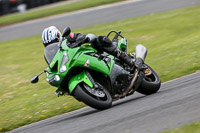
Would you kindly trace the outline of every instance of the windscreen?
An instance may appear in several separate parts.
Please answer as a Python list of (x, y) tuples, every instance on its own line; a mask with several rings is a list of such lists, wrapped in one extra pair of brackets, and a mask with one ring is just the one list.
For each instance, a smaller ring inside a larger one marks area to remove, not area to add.
[(54, 43), (52, 44), (51, 44), (45, 47), (44, 52), (44, 56), (46, 60), (47, 64), (50, 64), (52, 60), (56, 54), (59, 47), (58, 48), (58, 43)]

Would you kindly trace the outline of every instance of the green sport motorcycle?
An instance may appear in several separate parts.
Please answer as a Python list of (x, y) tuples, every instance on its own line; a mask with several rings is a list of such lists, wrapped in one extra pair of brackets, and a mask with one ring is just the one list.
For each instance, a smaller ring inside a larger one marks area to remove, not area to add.
[[(159, 76), (156, 73), (151, 67), (144, 63), (142, 66), (142, 69), (139, 70), (135, 67), (130, 68), (130, 67), (117, 58), (104, 52), (105, 53), (100, 53), (90, 45), (88, 44), (73, 48), (67, 47), (67, 39), (64, 39), (70, 32), (70, 28), (65, 28), (62, 35), (63, 38), (59, 44), (52, 44), (45, 47), (44, 51), (44, 55), (47, 62), (49, 66), (40, 74), (35, 76), (31, 79), (31, 83), (37, 83), (39, 79), (38, 77), (43, 73), (48, 74), (46, 79), (49, 84), (58, 88), (56, 91), (56, 96), (65, 95), (71, 95), (79, 101), (83, 102), (89, 106), (99, 110), (103, 110), (111, 107), (113, 101), (120, 99), (133, 94), (136, 91), (143, 94), (148, 95), (155, 93), (159, 90), (161, 84)], [(106, 36), (109, 37), (114, 33), (115, 34), (112, 41), (119, 48), (123, 51), (127, 53), (128, 49), (128, 42), (121, 34), (121, 32), (112, 31)], [(134, 53), (128, 55), (134, 59), (140, 58), (144, 61), (146, 56), (147, 50), (142, 44), (136, 46)], [(120, 37), (122, 39), (117, 39)]]

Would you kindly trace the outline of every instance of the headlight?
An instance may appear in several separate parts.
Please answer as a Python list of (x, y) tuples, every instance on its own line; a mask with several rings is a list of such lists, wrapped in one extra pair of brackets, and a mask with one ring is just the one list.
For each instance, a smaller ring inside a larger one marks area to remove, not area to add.
[(66, 65), (66, 64), (69, 60), (69, 58), (66, 51), (64, 51), (63, 57), (61, 65), (60, 70), (61, 73), (65, 72), (67, 70)]
[(60, 81), (60, 78), (57, 74), (54, 78), (55, 81)]
[(62, 73), (66, 71), (66, 69), (67, 69), (65, 65), (63, 65), (62, 67), (61, 65), (60, 72)]
[(53, 86), (58, 86), (58, 84), (59, 84), (61, 79), (59, 75), (56, 75), (50, 78), (46, 78), (46, 81)]

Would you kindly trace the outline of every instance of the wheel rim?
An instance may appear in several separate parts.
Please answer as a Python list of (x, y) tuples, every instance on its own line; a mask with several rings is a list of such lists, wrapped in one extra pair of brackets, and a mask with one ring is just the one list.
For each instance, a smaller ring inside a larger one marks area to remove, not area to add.
[(154, 74), (150, 68), (146, 65), (144, 66), (147, 67), (144, 71), (143, 69), (143, 73), (145, 74), (145, 79), (150, 82), (155, 82), (157, 77), (156, 78), (156, 74), (155, 76)]
[(95, 84), (95, 88), (92, 88), (85, 84), (83, 84), (84, 88), (91, 94), (92, 94), (92, 95), (97, 97), (97, 99), (102, 98), (104, 98), (106, 95), (102, 88), (97, 84), (96, 86)]

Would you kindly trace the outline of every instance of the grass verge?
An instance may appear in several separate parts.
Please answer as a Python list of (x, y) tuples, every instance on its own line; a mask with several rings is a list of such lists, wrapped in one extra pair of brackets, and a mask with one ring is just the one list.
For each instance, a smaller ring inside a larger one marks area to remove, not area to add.
[(199, 121), (194, 123), (178, 128), (173, 130), (162, 132), (163, 133), (199, 133), (200, 131), (200, 122)]
[(84, 0), (82, 1), (78, 1), (73, 3), (67, 4), (60, 6), (47, 8), (35, 10), (33, 11), (28, 11), (24, 13), (17, 13), (8, 15), (1, 17), (0, 18), (0, 26), (16, 23), (39, 18), (55, 15), (78, 10), (101, 5), (117, 2), (121, 1), (123, 0), (94, 0), (96, 1), (88, 0)]
[[(36, 36), (5, 42), (0, 43), (0, 59), (1, 57), (0, 70), (0, 132), (4, 132), (18, 127), (24, 125), (74, 110), (86, 106), (82, 103), (78, 102), (69, 96), (57, 98), (53, 93), (56, 89), (47, 84), (45, 80), (45, 74), (40, 77), (40, 83), (33, 85), (29, 83), (29, 81), (33, 75), (37, 74), (45, 68), (46, 66), (43, 56), (43, 47), (41, 41), (41, 36)], [(93, 33), (96, 35), (106, 35), (111, 30), (121, 30), (123, 35), (129, 40), (129, 52), (133, 52), (135, 47), (138, 43), (142, 43), (148, 48), (148, 52), (146, 62), (148, 64), (157, 72), (163, 82), (175, 78), (200, 70), (200, 57), (199, 53), (200, 49), (200, 25), (200, 6), (193, 6), (195, 7), (186, 8), (164, 13), (153, 14), (145, 16), (107, 23), (88, 27), (74, 30), (74, 32), (89, 33)]]

